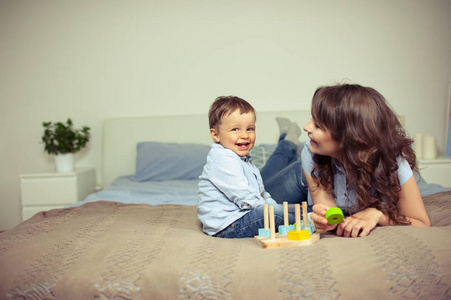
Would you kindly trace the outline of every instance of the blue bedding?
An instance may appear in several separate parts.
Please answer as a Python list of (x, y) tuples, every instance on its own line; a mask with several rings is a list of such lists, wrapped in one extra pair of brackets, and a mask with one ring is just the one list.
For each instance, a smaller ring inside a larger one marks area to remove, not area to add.
[(422, 178), (418, 180), (418, 176), (415, 172), (415, 178), (416, 178), (421, 195), (424, 196), (446, 191), (451, 191), (451, 187), (444, 187), (438, 184), (432, 183), (428, 183)]
[[(127, 203), (143, 203), (152, 205), (171, 204), (175, 204), (193, 206), (197, 206), (197, 200), (198, 180), (181, 180), (159, 181), (151, 181), (139, 182), (132, 180), (133, 175), (118, 177), (110, 186), (99, 192), (89, 195), (84, 201), (78, 202), (72, 206), (78, 206), (88, 202), (94, 202), (103, 200)], [(451, 188), (445, 188), (437, 184), (428, 183), (423, 179), (417, 180), (418, 184), (422, 196), (430, 195), (432, 194), (451, 190)]]
[(133, 175), (118, 177), (110, 186), (99, 192), (87, 196), (84, 201), (78, 202), (75, 206), (81, 205), (87, 202), (92, 202), (104, 200), (109, 201), (113, 201), (125, 203), (143, 203), (152, 205), (171, 204), (176, 204), (192, 206), (197, 205), (197, 199), (198, 179), (192, 180), (149, 181), (139, 182), (132, 180)]

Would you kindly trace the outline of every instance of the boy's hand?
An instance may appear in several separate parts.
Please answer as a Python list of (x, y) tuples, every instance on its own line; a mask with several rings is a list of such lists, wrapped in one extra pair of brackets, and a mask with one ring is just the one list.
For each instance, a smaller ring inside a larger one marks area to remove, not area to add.
[(333, 230), (337, 227), (337, 224), (328, 224), (326, 217), (325, 219), (326, 212), (329, 207), (328, 207), (323, 204), (316, 204), (312, 207), (313, 211), (310, 217), (314, 222), (315, 224), (316, 229), (318, 233), (322, 233)]

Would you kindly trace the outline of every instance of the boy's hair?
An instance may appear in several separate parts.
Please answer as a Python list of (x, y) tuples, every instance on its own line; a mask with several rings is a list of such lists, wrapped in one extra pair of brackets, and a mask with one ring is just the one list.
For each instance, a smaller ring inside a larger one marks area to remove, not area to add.
[(255, 111), (251, 104), (246, 101), (245, 100), (235, 96), (221, 96), (216, 98), (210, 108), (208, 118), (209, 116), (209, 128), (217, 129), (222, 117), (227, 114), (229, 115), (238, 109), (241, 114), (252, 112), (255, 116)]

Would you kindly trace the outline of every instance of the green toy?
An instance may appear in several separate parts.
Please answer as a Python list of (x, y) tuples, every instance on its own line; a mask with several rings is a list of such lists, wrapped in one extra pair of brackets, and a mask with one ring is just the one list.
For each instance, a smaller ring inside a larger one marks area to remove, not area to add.
[(343, 212), (340, 208), (336, 207), (334, 207), (329, 209), (328, 209), (325, 216), (328, 222), (328, 224), (335, 225), (333, 224), (338, 224), (342, 222), (344, 218)]

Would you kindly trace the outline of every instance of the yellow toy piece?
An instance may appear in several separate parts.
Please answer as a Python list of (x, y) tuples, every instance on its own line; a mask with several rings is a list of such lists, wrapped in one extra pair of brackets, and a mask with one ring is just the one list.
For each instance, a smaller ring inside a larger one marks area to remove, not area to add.
[(292, 231), (288, 231), (287, 235), (287, 239), (290, 240), (303, 240), (310, 239), (310, 231), (308, 230), (300, 230), (298, 231), (294, 230)]

